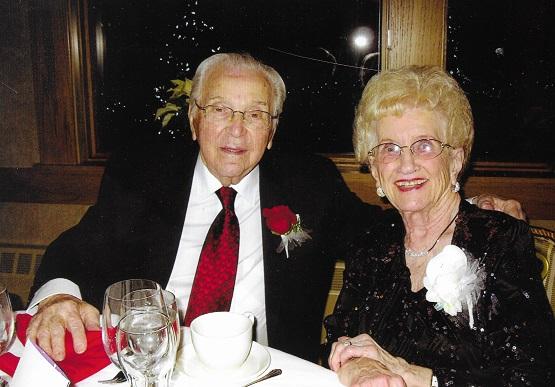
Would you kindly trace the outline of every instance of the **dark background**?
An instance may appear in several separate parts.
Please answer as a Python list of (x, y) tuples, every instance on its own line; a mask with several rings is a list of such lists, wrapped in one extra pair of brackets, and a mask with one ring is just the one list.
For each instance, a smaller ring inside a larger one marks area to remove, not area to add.
[(553, 50), (555, 46), (553, 21), (555, 16), (553, 0), (531, 0), (527, 1), (507, 0), (490, 0), (472, 1), (450, 0), (449, 4), (447, 68), (455, 77), (467, 93), (474, 113), (476, 133), (475, 137), (474, 158), (481, 161), (548, 162), (553, 166), (555, 161), (555, 134), (555, 63)]
[[(351, 135), (354, 109), (366, 82), (379, 68), (379, 54), (364, 62), (365, 55), (379, 50), (379, 0), (269, 0), (265, 1), (179, 0), (125, 0), (91, 0), (89, 10), (91, 41), (103, 41), (105, 54), (98, 57), (95, 75), (95, 94), (96, 124), (101, 151), (109, 151), (137, 131), (156, 131), (173, 136), (189, 136), (185, 114), (180, 114), (166, 129), (152, 124), (155, 111), (166, 102), (171, 79), (192, 77), (198, 62), (216, 52), (247, 51), (277, 69), (285, 80), (288, 94), (274, 146), (305, 151), (331, 153), (352, 152)], [(473, 1), (451, 0), (449, 4), (447, 67), (468, 94), (475, 117), (476, 135), (474, 159), (481, 161), (543, 162), (554, 164), (555, 99), (553, 2), (549, 0), (493, 0)], [(353, 30), (361, 25), (371, 28), (376, 35), (373, 45), (362, 52), (354, 50), (350, 41)]]
[[(205, 0), (191, 1), (110, 1), (91, 1), (90, 15), (92, 35), (101, 28), (105, 44), (105, 56), (97, 68), (96, 91), (96, 125), (99, 132), (102, 150), (108, 151), (136, 130), (150, 130), (155, 110), (165, 102), (171, 79), (191, 77), (200, 61), (216, 52), (239, 51), (248, 52), (275, 68), (283, 77), (288, 91), (283, 113), (281, 117), (275, 146), (322, 152), (352, 152), (351, 131), (354, 109), (365, 83), (377, 70), (379, 56), (365, 62), (364, 66), (375, 70), (363, 70), (335, 64), (361, 66), (365, 54), (378, 51), (379, 2), (366, 0), (238, 1)], [(350, 41), (351, 32), (358, 26), (368, 26), (376, 32), (375, 43), (364, 52), (353, 51)], [(159, 130), (176, 135), (189, 135), (184, 113), (167, 127)]]

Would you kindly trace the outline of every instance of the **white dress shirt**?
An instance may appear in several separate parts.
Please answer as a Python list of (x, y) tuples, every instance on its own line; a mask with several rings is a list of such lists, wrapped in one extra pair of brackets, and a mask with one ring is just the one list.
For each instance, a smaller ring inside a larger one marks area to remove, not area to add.
[[(250, 312), (256, 316), (256, 341), (267, 346), (267, 338), (264, 291), (264, 279), (260, 199), (259, 186), (259, 170), (257, 166), (236, 185), (231, 185), (237, 192), (234, 205), (240, 228), (240, 239), (237, 276), (230, 311), (239, 313)], [(184, 315), (187, 306), (201, 250), (207, 233), (213, 221), (222, 208), (221, 202), (215, 193), (222, 185), (208, 170), (199, 157), (197, 161), (183, 229), (175, 263), (168, 284), (167, 289), (178, 295), (178, 306)]]
[[(259, 180), (259, 169), (256, 167), (236, 185), (230, 186), (237, 191), (234, 205), (240, 228), (240, 240), (237, 275), (230, 311), (239, 313), (252, 312), (256, 318), (255, 340), (264, 345), (268, 345), (267, 336), (265, 306), (264, 277)], [(221, 204), (215, 192), (221, 187), (221, 183), (209, 172), (199, 156), (195, 168), (185, 220), (174, 266), (166, 288), (176, 295), (182, 319), (186, 310), (202, 246), (211, 224), (222, 208)], [(36, 292), (29, 305), (28, 313), (35, 314), (38, 303), (51, 295), (65, 293), (81, 298), (79, 287), (68, 279), (58, 278), (47, 282)]]

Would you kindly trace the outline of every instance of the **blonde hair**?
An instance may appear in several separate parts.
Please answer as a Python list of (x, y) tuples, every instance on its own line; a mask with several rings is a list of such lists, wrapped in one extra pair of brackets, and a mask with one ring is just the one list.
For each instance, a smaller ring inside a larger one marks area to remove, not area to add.
[(468, 100), (463, 91), (455, 80), (441, 68), (434, 66), (419, 66), (411, 65), (394, 70), (384, 71), (374, 76), (366, 86), (356, 109), (354, 125), (353, 140), (355, 155), (360, 163), (367, 160), (368, 152), (378, 144), (377, 121), (384, 117), (392, 115), (400, 116), (406, 111), (413, 108), (422, 108), (438, 113), (446, 119), (447, 125), (440, 126), (442, 132), (440, 140), (456, 148), (462, 148), (464, 152), (464, 166), (467, 162), (472, 148), (474, 134), (472, 113)]
[(272, 115), (279, 115), (282, 111), (283, 105), (286, 95), (286, 89), (283, 79), (275, 69), (253, 58), (250, 54), (244, 53), (220, 53), (211, 56), (201, 62), (196, 71), (192, 81), (191, 98), (197, 101), (201, 100), (204, 90), (203, 86), (208, 74), (213, 70), (221, 67), (231, 70), (246, 70), (257, 71), (264, 76), (270, 85), (272, 92), (271, 94), (272, 98), (270, 107)]

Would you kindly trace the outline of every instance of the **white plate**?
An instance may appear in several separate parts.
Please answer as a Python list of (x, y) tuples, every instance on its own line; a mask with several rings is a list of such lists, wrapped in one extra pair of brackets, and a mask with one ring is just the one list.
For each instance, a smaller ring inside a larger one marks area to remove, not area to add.
[(178, 362), (182, 371), (188, 376), (200, 382), (206, 383), (206, 385), (215, 385), (210, 383), (220, 382), (218, 385), (241, 385), (250, 382), (265, 371), (269, 367), (271, 358), (269, 353), (266, 348), (256, 342), (253, 342), (250, 354), (243, 365), (237, 370), (217, 372), (209, 369), (203, 365), (196, 354), (192, 345), (187, 346), (183, 352), (182, 357)]

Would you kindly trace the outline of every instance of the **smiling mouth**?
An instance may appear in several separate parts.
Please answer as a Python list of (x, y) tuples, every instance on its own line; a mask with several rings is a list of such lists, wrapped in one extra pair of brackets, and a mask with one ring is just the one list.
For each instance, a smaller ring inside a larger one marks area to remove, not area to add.
[(245, 150), (240, 148), (224, 147), (219, 148), (226, 153), (230, 154), (239, 155), (244, 153), (245, 151)]
[(400, 190), (404, 191), (421, 188), (428, 180), (429, 179), (416, 179), (412, 180), (407, 180), (399, 181), (395, 182), (395, 184)]

